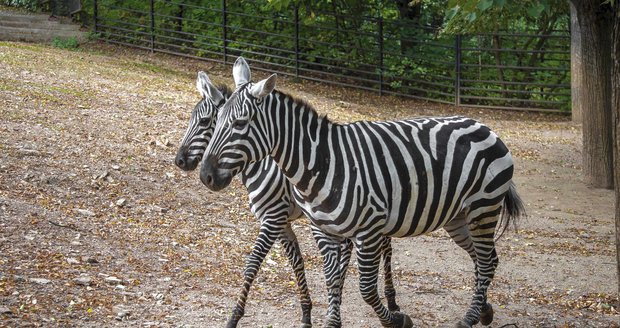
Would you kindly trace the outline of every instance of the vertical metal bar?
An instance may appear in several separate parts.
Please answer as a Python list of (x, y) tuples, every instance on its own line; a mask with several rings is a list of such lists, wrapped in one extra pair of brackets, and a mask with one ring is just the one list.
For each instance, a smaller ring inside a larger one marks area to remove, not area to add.
[(299, 78), (299, 69), (300, 65), (299, 60), (300, 62), (299, 49), (299, 28), (300, 30), (299, 21), (299, 6), (296, 4), (294, 8), (295, 31), (295, 76)]
[(93, 9), (93, 14), (94, 26), (93, 31), (96, 35), (97, 31), (98, 17), (98, 4), (97, 0), (94, 0), (93, 3), (94, 8)]
[(227, 62), (227, 10), (227, 4), (226, 0), (222, 0), (222, 28), (223, 32), (222, 36), (223, 38), (223, 56), (224, 64), (228, 63)]
[(455, 40), (455, 105), (460, 107), (461, 103), (461, 97), (460, 92), (461, 92), (460, 88), (461, 84), (460, 79), (461, 81), (461, 35), (456, 35)]
[(384, 77), (383, 73), (384, 65), (384, 47), (383, 22), (383, 18), (379, 16), (378, 29), (379, 29), (378, 34), (379, 57), (379, 91), (380, 95), (383, 95), (383, 83)]
[(155, 38), (155, 25), (154, 6), (154, 0), (150, 0), (150, 44), (151, 52), (154, 52)]

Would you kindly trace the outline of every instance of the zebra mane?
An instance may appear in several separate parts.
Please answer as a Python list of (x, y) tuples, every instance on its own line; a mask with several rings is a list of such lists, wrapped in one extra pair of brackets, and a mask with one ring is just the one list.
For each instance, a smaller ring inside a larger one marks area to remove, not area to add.
[(219, 84), (215, 87), (224, 95), (225, 98), (229, 98), (232, 94), (233, 92), (227, 85), (223, 84)]
[(281, 91), (281, 90), (276, 89), (273, 91), (275, 91), (284, 97), (286, 97), (291, 98), (293, 102), (297, 104), (301, 107), (305, 108), (313, 113), (319, 120), (323, 120), (324, 119), (331, 123), (335, 123), (330, 121), (327, 116), (329, 115), (325, 114), (322, 114), (317, 111), (312, 104), (311, 104), (306, 100), (292, 95), (286, 92)]

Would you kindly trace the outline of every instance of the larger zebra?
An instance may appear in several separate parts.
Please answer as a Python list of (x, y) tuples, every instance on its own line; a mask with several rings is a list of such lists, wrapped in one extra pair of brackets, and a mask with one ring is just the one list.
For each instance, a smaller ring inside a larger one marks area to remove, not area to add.
[[(236, 327), (245, 312), (245, 305), (250, 288), (264, 259), (277, 239), (281, 241), (294, 271), (300, 295), (302, 314), (302, 327), (311, 327), (311, 312), (312, 304), (305, 276), (304, 265), (296, 235), (291, 228), (290, 221), (297, 219), (303, 213), (293, 200), (292, 188), (274, 161), (269, 157), (257, 163), (248, 165), (242, 173), (242, 181), (249, 193), (251, 209), (260, 222), (260, 230), (246, 264), (244, 272), (244, 282), (231, 316), (227, 324), (228, 328)], [(199, 72), (196, 83), (197, 88), (202, 97), (192, 111), (188, 126), (180, 144), (175, 160), (176, 166), (187, 171), (194, 170), (200, 161), (212, 135), (219, 109), (232, 92), (225, 86), (215, 87), (204, 72)], [(334, 249), (330, 248), (333, 244), (324, 242), (325, 237), (320, 230), (313, 228), (313, 233), (321, 251), (327, 260), (325, 265), (326, 275), (332, 277), (335, 294), (330, 296), (329, 312), (338, 321), (340, 317), (339, 310), (341, 288), (349, 261), (352, 243), (348, 239)], [(385, 238), (383, 248), (385, 283), (385, 294), (391, 311), (399, 310), (395, 297), (391, 269), (392, 250), (389, 238)], [(341, 264), (334, 267), (331, 262)]]
[(499, 219), (503, 219), (504, 227), (523, 213), (523, 205), (512, 182), (513, 160), (507, 147), (489, 128), (474, 120), (462, 117), (430, 118), (385, 122), (358, 122), (341, 126), (320, 115), (308, 104), (275, 89), (276, 74), (256, 83), (251, 82), (249, 66), (241, 56), (232, 68), (236, 89), (219, 113), (217, 125), (202, 162), (200, 176), (203, 183), (213, 191), (227, 187), (233, 176), (254, 162), (271, 156), (295, 188), (293, 196), (314, 224), (337, 243), (343, 238), (353, 238), (356, 246), (360, 277), (359, 286), (363, 298), (374, 310), (384, 327), (412, 327), (412, 321), (406, 314), (391, 312), (382, 304), (376, 289), (381, 240), (385, 237), (417, 236), (443, 227), (456, 242), (470, 254), (475, 266), (474, 294), (469, 308), (463, 318), (456, 323), (456, 327), (470, 327), (476, 323), (490, 324), (493, 318), (493, 309), (487, 301), (487, 289), (493, 278), (498, 262), (494, 238)]

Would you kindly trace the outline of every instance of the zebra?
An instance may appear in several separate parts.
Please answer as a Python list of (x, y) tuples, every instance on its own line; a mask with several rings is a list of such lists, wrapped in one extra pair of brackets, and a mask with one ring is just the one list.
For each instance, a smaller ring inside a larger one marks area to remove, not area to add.
[(499, 262), (495, 247), (496, 229), (500, 234), (526, 212), (512, 180), (514, 166), (510, 152), (503, 142), (486, 126), (472, 119), (463, 117), (432, 117), (395, 121), (375, 122), (363, 121), (347, 124), (338, 124), (317, 113), (310, 104), (275, 89), (277, 74), (255, 83), (251, 81), (250, 67), (240, 56), (232, 67), (236, 89), (220, 111), (213, 135), (202, 160), (200, 177), (203, 184), (215, 191), (225, 188), (236, 174), (257, 161), (271, 156), (294, 187), (293, 196), (311, 222), (336, 244), (345, 238), (354, 240), (359, 272), (359, 288), (363, 298), (373, 309), (384, 327), (413, 327), (412, 319), (404, 313), (390, 311), (382, 304), (377, 291), (377, 276), (382, 238), (415, 236), (444, 228), (453, 240), (470, 255), (475, 267), (474, 293), (466, 314), (456, 323), (456, 327), (471, 327), (479, 322), (486, 326), (493, 321), (493, 307), (487, 301), (487, 291)]
[[(276, 239), (281, 240), (295, 275), (299, 292), (302, 311), (302, 327), (311, 327), (311, 314), (312, 304), (306, 280), (303, 260), (296, 236), (291, 227), (290, 222), (300, 217), (303, 213), (293, 200), (292, 188), (274, 161), (268, 158), (257, 163), (250, 165), (242, 172), (242, 181), (249, 193), (251, 209), (260, 222), (260, 231), (251, 253), (248, 257), (244, 274), (244, 283), (228, 323), (227, 328), (237, 327), (239, 320), (243, 317), (248, 293), (263, 261)], [(177, 166), (186, 171), (194, 170), (200, 161), (214, 130), (218, 111), (232, 92), (225, 86), (214, 87), (205, 72), (199, 72), (196, 83), (197, 89), (203, 97), (193, 109), (188, 126), (180, 144), (175, 160)], [(336, 261), (340, 265), (325, 265), (326, 275), (333, 276), (336, 294), (330, 296), (330, 313), (339, 318), (339, 307), (342, 288), (351, 252), (352, 244), (349, 239), (338, 245), (333, 258), (328, 261)], [(389, 238), (385, 238), (382, 244), (385, 281), (385, 294), (391, 311), (398, 311), (399, 308), (395, 300), (396, 293), (393, 284), (391, 265), (392, 248)], [(313, 227), (312, 232), (317, 243), (324, 253), (333, 254), (333, 250), (329, 249), (332, 244), (324, 242), (325, 236), (321, 231)]]

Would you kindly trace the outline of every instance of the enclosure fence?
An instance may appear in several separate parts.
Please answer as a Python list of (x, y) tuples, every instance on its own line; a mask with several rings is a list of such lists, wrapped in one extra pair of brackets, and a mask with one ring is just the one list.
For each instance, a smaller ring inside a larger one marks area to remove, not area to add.
[(568, 31), (552, 31), (542, 35), (525, 32), (513, 33), (506, 32), (474, 35), (443, 35), (437, 29), (403, 20), (308, 12), (304, 8), (292, 7), (275, 12), (259, 6), (251, 7), (253, 3), (226, 0), (214, 1), (214, 6), (195, 5), (187, 1), (154, 0), (144, 1), (117, 1), (93, 0), (91, 8), (95, 35), (105, 41), (154, 51), (230, 64), (239, 56), (244, 56), (258, 69), (315, 81), (350, 87), (387, 94), (409, 97), (459, 106), (562, 112), (570, 112), (570, 36)]

